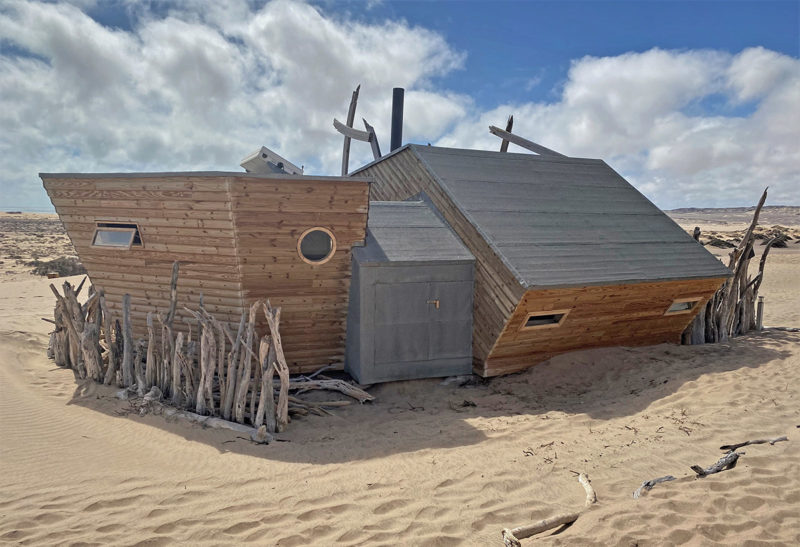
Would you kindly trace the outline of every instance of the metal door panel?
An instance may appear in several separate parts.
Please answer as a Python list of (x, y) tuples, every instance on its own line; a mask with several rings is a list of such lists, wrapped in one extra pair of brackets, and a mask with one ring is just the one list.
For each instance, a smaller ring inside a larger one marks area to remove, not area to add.
[(467, 282), (462, 281), (458, 282), (434, 282), (430, 284), (430, 292), (429, 300), (439, 300), (439, 307), (431, 306), (429, 309), (432, 321), (444, 322), (449, 321), (460, 321), (471, 319), (473, 311), (472, 306), (472, 297), (473, 285), (471, 281)]
[(466, 357), (471, 357), (472, 351), (472, 323), (471, 319), (457, 321), (439, 322), (434, 321), (430, 323), (429, 336), (429, 359), (436, 359)]
[(412, 324), (375, 325), (375, 364), (378, 365), (394, 363), (398, 363), (397, 367), (402, 367), (402, 363), (409, 362), (424, 361), (428, 359), (429, 351), (429, 327), (427, 323)]
[(419, 323), (427, 321), (429, 311), (427, 301), (430, 288), (428, 283), (394, 283), (390, 284), (375, 284), (375, 325), (392, 325), (408, 323)]

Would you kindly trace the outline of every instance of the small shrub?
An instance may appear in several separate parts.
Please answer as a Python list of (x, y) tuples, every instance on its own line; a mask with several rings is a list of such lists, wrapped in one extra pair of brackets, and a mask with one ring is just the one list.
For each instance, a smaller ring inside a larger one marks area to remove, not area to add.
[(33, 266), (33, 274), (44, 276), (51, 272), (57, 272), (62, 277), (82, 274), (86, 274), (86, 270), (82, 264), (76, 257), (60, 257), (49, 261), (34, 260), (27, 263), (28, 266)]

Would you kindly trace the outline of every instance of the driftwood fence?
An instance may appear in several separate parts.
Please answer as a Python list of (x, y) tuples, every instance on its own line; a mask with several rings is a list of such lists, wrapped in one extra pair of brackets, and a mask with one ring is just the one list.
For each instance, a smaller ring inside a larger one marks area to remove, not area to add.
[[(759, 263), (759, 268), (756, 276), (749, 276), (748, 271), (751, 260), (754, 256), (755, 230), (761, 210), (767, 198), (766, 188), (756, 208), (751, 223), (737, 247), (732, 250), (729, 256), (728, 266), (733, 274), (714, 295), (683, 333), (681, 341), (685, 344), (697, 344), (723, 342), (757, 328), (756, 304), (758, 300), (758, 293), (763, 277), (767, 257), (771, 248), (784, 240), (784, 236), (779, 235), (767, 241)], [(695, 228), (695, 239), (699, 238), (699, 229)]]
[[(291, 415), (328, 414), (327, 408), (346, 405), (348, 401), (310, 402), (289, 395), (290, 391), (325, 389), (339, 391), (363, 403), (374, 398), (359, 388), (341, 380), (310, 376), (291, 379), (283, 351), (279, 329), (281, 310), (270, 306), (269, 301), (256, 301), (243, 314), (234, 335), (229, 324), (219, 321), (201, 305), (195, 310), (184, 308), (197, 322), (196, 336), (174, 333), (173, 324), (177, 309), (177, 287), (179, 266), (177, 262), (173, 266), (169, 308), (166, 314), (147, 313), (147, 339), (133, 340), (130, 318), (130, 295), (124, 295), (121, 322), (110, 313), (102, 290), (96, 291), (90, 286), (88, 299), (81, 305), (78, 298), (86, 279), (75, 288), (68, 282), (63, 283), (63, 295), (51, 284), (51, 288), (57, 299), (54, 315), (55, 330), (51, 333), (48, 355), (60, 366), (72, 369), (77, 379), (89, 379), (134, 390), (139, 397), (167, 401), (174, 407), (188, 410), (202, 416), (214, 416), (271, 433), (285, 431)], [(258, 313), (265, 313), (269, 332), (260, 337), (255, 329)], [(160, 338), (156, 335), (155, 317), (160, 326)]]

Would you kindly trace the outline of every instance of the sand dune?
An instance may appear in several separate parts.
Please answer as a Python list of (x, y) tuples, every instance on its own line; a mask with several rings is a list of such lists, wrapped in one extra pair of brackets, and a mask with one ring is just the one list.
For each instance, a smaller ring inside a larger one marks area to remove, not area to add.
[[(341, 408), (334, 417), (300, 418), (271, 446), (255, 445), (233, 432), (207, 429), (155, 415), (139, 416), (109, 388), (88, 383), (76, 384), (70, 371), (57, 368), (44, 356), (49, 325), (40, 320), (53, 312), (47, 280), (17, 276), (0, 290), (0, 542), (11, 544), (236, 544), (249, 542), (264, 545), (500, 545), (500, 530), (581, 507), (585, 495), (570, 470), (588, 472), (600, 501), (564, 532), (536, 539), (541, 543), (579, 545), (800, 544), (800, 333), (762, 331), (720, 345), (601, 349), (563, 355), (523, 373), (460, 388), (433, 380), (391, 383), (372, 387), (375, 403)], [(768, 296), (766, 323), (800, 327), (797, 249), (776, 249), (761, 291)], [(712, 465), (722, 453), (719, 445), (787, 434), (790, 442), (746, 447), (736, 469), (696, 480), (689, 464)], [(667, 473), (679, 477), (634, 500), (631, 493), (644, 481)]]

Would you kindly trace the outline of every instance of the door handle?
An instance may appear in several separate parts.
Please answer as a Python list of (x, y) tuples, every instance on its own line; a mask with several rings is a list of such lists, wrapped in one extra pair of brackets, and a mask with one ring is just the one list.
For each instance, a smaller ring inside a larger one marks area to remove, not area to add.
[(434, 304), (436, 309), (438, 310), (440, 307), (440, 303), (439, 299), (434, 299), (436, 300), (428, 300), (427, 303), (430, 304)]

